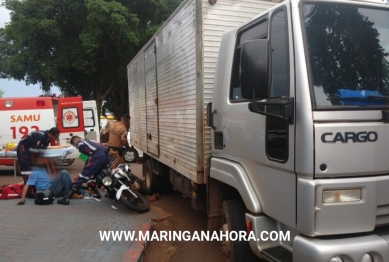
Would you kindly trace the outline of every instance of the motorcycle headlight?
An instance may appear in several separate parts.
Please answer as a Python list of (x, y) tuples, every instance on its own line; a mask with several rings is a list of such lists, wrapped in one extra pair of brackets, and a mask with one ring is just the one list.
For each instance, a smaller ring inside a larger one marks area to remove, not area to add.
[(105, 176), (102, 181), (105, 187), (106, 186), (110, 186), (112, 184), (112, 180), (111, 177), (107, 176)]

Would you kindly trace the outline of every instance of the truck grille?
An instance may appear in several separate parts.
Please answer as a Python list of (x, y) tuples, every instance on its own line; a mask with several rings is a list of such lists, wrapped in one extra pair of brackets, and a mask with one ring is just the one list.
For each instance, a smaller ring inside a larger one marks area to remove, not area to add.
[(389, 205), (382, 205), (377, 207), (376, 216), (376, 226), (388, 225), (389, 223)]

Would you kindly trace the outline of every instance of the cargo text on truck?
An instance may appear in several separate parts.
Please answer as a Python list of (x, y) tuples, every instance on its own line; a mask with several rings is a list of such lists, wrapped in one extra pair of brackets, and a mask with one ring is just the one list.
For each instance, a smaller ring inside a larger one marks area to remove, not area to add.
[(224, 250), (230, 261), (250, 261), (252, 254), (270, 261), (322, 262), (389, 262), (389, 256), (389, 102), (389, 5), (388, 1), (313, 1), (293, 0), (280, 2), (241, 0), (186, 0), (181, 5), (128, 65), (130, 114), (132, 118), (131, 143), (144, 152), (143, 172), (149, 192), (162, 192), (171, 184), (178, 190), (189, 196), (193, 207), (207, 209), (209, 230), (237, 231), (246, 230), (260, 236), (262, 231), (276, 231), (291, 232), (290, 241), (252, 240), (247, 242), (224, 241)]

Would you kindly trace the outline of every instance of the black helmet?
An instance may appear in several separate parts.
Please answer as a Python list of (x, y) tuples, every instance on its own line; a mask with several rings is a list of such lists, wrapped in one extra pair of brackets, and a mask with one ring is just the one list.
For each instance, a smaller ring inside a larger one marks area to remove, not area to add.
[(54, 196), (51, 190), (46, 189), (46, 190), (41, 191), (37, 191), (36, 194), (35, 204), (38, 205), (45, 205), (52, 204), (52, 203), (54, 200)]

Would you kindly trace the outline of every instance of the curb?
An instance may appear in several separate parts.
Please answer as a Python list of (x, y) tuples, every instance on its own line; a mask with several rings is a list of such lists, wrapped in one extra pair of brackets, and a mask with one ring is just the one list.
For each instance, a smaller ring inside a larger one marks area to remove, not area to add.
[[(147, 240), (143, 241), (137, 240), (139, 241), (133, 241), (129, 248), (123, 256), (122, 261), (123, 262), (142, 262), (145, 251), (147, 247)], [(147, 231), (151, 231), (152, 229), (152, 224), (151, 220), (144, 223), (138, 231), (142, 231), (143, 235), (145, 235)]]

